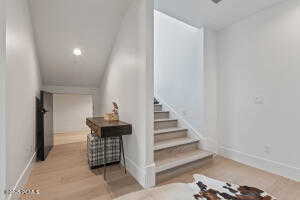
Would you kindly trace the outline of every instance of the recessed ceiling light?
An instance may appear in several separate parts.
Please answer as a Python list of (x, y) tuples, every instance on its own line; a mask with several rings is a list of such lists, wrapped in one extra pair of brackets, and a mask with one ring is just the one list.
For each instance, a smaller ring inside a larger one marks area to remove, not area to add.
[(218, 3), (223, 0), (212, 0), (213, 2), (217, 4)]
[(82, 54), (82, 53), (81, 49), (77, 48), (76, 48), (73, 50), (73, 54), (77, 56), (83, 55)]

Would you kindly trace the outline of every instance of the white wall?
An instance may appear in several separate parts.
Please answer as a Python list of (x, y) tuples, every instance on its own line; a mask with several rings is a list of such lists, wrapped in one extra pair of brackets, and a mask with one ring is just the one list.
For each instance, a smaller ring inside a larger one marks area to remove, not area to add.
[(162, 101), (171, 107), (188, 123), (199, 133), (203, 130), (203, 81), (203, 29), (199, 29), (188, 25), (184, 23), (155, 10), (154, 17), (154, 74), (155, 95)]
[(299, 104), (300, 100), (299, 86), (300, 82), (299, 76), (300, 72), (300, 0), (289, 0), (254, 15), (221, 31), (219, 35), (219, 52), (220, 81), (219, 86), (220, 110), (221, 152), (226, 156), (243, 162), (247, 164), (289, 177), (300, 181), (300, 148), (299, 144), (300, 138), (299, 132), (300, 128), (299, 118), (300, 108)]
[(6, 76), (5, 67), (5, 2), (4, 0), (0, 0), (0, 53), (0, 164), (0, 199), (4, 199), (4, 193), (6, 182), (6, 149), (5, 118), (5, 74)]
[(207, 28), (204, 28), (204, 71), (203, 75), (204, 83), (203, 91), (204, 101), (204, 124), (202, 128), (204, 137), (201, 141), (203, 148), (214, 152), (218, 151), (219, 142), (218, 125), (218, 74), (219, 67), (218, 69), (217, 38), (217, 32)]
[(112, 105), (111, 101), (115, 101), (119, 104), (120, 110), (120, 119), (133, 124), (133, 135), (129, 136), (125, 136), (125, 151), (126, 159), (129, 170), (134, 177), (145, 187), (153, 186), (155, 178), (153, 155), (153, 67), (152, 63), (153, 55), (153, 2), (145, 0), (134, 0), (130, 6), (124, 18), (114, 45), (107, 68), (101, 83), (99, 93), (100, 111), (97, 115), (101, 115), (107, 112), (111, 112)]
[(93, 117), (93, 111), (92, 96), (88, 95), (60, 94), (54, 94), (53, 99), (53, 107), (54, 129), (54, 133), (63, 133), (72, 132), (87, 131), (90, 129), (86, 125), (86, 117)]
[(6, 86), (6, 114), (7, 154), (7, 180), (8, 188), (12, 189), (17, 184), (21, 184), (27, 174), (28, 176), (28, 169), (26, 172), (26, 167), (30, 167), (30, 162), (33, 157), (35, 150), (35, 97), (39, 95), (40, 81), (40, 73), (36, 56), (31, 23), (27, 0), (10, 0), (6, 2), (7, 25), (6, 26), (6, 59), (7, 63)]
[(97, 93), (98, 88), (82, 87), (73, 87), (61, 86), (47, 85), (43, 85), (42, 88), (42, 90), (55, 94), (69, 94), (86, 95), (90, 95), (92, 96), (93, 106), (93, 115), (96, 116), (96, 114), (100, 112), (100, 110), (99, 101)]

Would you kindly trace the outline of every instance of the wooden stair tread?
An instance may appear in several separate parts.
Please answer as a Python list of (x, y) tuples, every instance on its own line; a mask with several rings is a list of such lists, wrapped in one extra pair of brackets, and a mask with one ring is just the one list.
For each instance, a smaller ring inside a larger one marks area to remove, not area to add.
[[(188, 129), (178, 127), (178, 119), (170, 119), (170, 111), (163, 109), (163, 104), (155, 104), (157, 105), (154, 109), (154, 134), (155, 138), (154, 149), (154, 156), (156, 168), (156, 173), (161, 177), (167, 177), (167, 174), (172, 174), (176, 172), (181, 172), (184, 170), (188, 170), (195, 165), (196, 165), (212, 158), (213, 153), (202, 150), (199, 149), (198, 145), (199, 139), (194, 139), (187, 136)], [(168, 170), (173, 169), (175, 170)]]
[(198, 139), (194, 139), (186, 137), (184, 138), (178, 138), (162, 141), (156, 142), (154, 145), (154, 150), (159, 150), (168, 148), (182, 145), (191, 143), (200, 141)]
[(181, 131), (187, 131), (189, 130), (185, 128), (181, 128), (175, 127), (177, 128), (170, 128), (155, 130), (154, 133), (155, 135), (167, 133), (169, 133)]
[(165, 158), (167, 159), (155, 161), (156, 167), (156, 173), (157, 173), (183, 165), (189, 163), (206, 158), (206, 157), (213, 156), (213, 153), (197, 149), (189, 152), (185, 152), (176, 154), (176, 156)]

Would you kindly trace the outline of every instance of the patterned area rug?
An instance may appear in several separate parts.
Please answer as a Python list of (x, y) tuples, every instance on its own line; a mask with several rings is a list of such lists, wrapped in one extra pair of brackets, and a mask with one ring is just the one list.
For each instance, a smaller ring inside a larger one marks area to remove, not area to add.
[(195, 181), (196, 182), (189, 184), (192, 189), (194, 193), (194, 198), (197, 200), (274, 200), (276, 199), (265, 192), (259, 189), (254, 187), (244, 186), (235, 185), (230, 183), (226, 183), (212, 179), (202, 175), (194, 175), (194, 179)]

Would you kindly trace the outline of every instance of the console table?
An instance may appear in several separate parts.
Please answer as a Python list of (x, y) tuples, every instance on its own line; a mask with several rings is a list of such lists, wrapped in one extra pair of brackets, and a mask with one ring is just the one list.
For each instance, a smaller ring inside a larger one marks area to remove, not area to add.
[(106, 181), (106, 164), (107, 142), (107, 138), (112, 137), (119, 137), (120, 145), (120, 156), (122, 152), (125, 171), (126, 174), (126, 165), (124, 153), (124, 148), (122, 136), (125, 135), (131, 135), (132, 133), (132, 125), (125, 122), (119, 121), (108, 121), (104, 120), (104, 117), (95, 117), (93, 118), (87, 118), (86, 121), (86, 125), (91, 129), (91, 133), (96, 135), (104, 139), (104, 178)]

